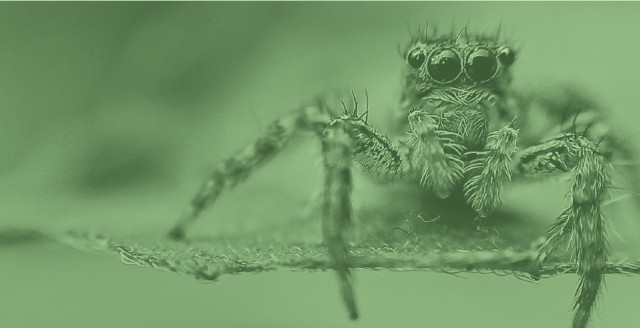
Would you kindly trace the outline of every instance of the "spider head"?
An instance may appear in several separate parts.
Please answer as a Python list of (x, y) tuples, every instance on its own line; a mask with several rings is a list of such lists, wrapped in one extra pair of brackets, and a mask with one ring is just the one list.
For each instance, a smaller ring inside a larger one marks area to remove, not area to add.
[(498, 37), (489, 37), (478, 35), (469, 35), (464, 27), (457, 35), (439, 36), (432, 37), (422, 32), (410, 44), (403, 53), (405, 61), (405, 86), (404, 93), (405, 107), (419, 109), (429, 113), (441, 115), (444, 119), (441, 123), (441, 128), (462, 135), (462, 142), (470, 146), (483, 144), (487, 134), (488, 116), (496, 104), (498, 99), (504, 92), (510, 81), (509, 70), (515, 59), (515, 53), (513, 49), (503, 44)]
[[(513, 49), (503, 44), (497, 37), (471, 36), (467, 33), (467, 29), (463, 28), (456, 36), (436, 37), (430, 38), (426, 33), (422, 33), (412, 41), (403, 54), (406, 64), (405, 72), (407, 93), (412, 93), (416, 99), (426, 98), (435, 93), (445, 91), (473, 91), (498, 94), (508, 80), (508, 69), (513, 63), (515, 59), (515, 53)], [(460, 100), (465, 101), (464, 97)]]

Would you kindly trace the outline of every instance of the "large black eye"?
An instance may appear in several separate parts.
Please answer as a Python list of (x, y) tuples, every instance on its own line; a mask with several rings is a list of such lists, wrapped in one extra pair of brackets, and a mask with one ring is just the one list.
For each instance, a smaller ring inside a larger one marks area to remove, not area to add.
[(450, 82), (456, 79), (459, 75), (461, 71), (461, 62), (459, 56), (453, 51), (449, 49), (441, 49), (433, 52), (430, 56), (427, 65), (427, 70), (429, 74), (435, 81), (443, 83)]
[(420, 67), (424, 62), (426, 58), (426, 57), (424, 53), (421, 49), (415, 49), (410, 52), (407, 58), (407, 60), (410, 66), (416, 69)]
[(495, 55), (489, 49), (483, 48), (477, 48), (468, 55), (465, 66), (465, 71), (470, 78), (477, 82), (483, 82), (492, 78), (497, 71), (497, 61)]
[(498, 59), (500, 60), (501, 64), (505, 66), (509, 66), (513, 63), (515, 59), (515, 55), (514, 51), (508, 48), (503, 48), (498, 55)]

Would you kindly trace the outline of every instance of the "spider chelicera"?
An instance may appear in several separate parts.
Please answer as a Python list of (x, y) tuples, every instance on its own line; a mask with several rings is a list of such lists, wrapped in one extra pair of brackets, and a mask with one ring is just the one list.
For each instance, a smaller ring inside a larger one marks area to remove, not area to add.
[[(514, 177), (536, 177), (566, 173), (570, 175), (570, 205), (558, 216), (538, 250), (535, 265), (540, 267), (562, 242), (569, 242), (579, 278), (575, 304), (574, 328), (586, 327), (606, 270), (607, 252), (602, 206), (610, 182), (608, 162), (614, 152), (625, 154), (611, 136), (604, 143), (602, 122), (593, 115), (586, 121), (576, 119), (580, 113), (597, 112), (594, 108), (558, 108), (558, 101), (537, 101), (545, 95), (519, 94), (510, 89), (510, 69), (516, 58), (516, 51), (497, 36), (468, 35), (466, 28), (455, 35), (428, 35), (427, 31), (420, 31), (401, 54), (405, 60), (404, 87), (398, 114), (397, 134), (387, 137), (368, 124), (368, 110), (358, 114), (356, 97), (353, 110), (333, 105), (321, 99), (270, 124), (263, 136), (242, 151), (224, 161), (214, 170), (170, 234), (173, 239), (183, 239), (188, 226), (227, 189), (244, 180), (254, 168), (268, 160), (284, 147), (296, 130), (311, 130), (321, 138), (325, 174), (322, 222), (324, 243), (327, 247), (332, 268), (338, 273), (343, 298), (353, 319), (358, 317), (351, 284), (349, 249), (344, 231), (352, 216), (351, 203), (352, 166), (357, 165), (368, 175), (380, 181), (412, 180), (441, 198), (448, 198), (453, 191), (461, 190), (468, 205), (476, 214), (475, 224), (479, 225), (501, 205), (501, 189)], [(569, 128), (550, 138), (527, 128), (533, 105), (561, 127), (568, 122)]]

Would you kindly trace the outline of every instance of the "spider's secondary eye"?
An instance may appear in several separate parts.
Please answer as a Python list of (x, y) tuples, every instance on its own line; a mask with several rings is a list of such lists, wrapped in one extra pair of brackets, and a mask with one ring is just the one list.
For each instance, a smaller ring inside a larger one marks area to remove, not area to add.
[(465, 70), (468, 76), (475, 81), (480, 82), (486, 81), (492, 78), (497, 71), (497, 63), (495, 55), (489, 49), (483, 48), (477, 48), (468, 55), (465, 65)]
[(422, 50), (420, 49), (415, 49), (408, 54), (407, 60), (410, 66), (416, 69), (420, 67), (424, 62), (426, 58), (426, 57)]
[(453, 51), (449, 49), (441, 49), (433, 52), (430, 56), (427, 65), (427, 71), (432, 78), (438, 82), (444, 83), (453, 81), (458, 77), (461, 71), (461, 62), (459, 56)]
[(515, 52), (512, 50), (508, 48), (503, 48), (498, 55), (498, 58), (502, 65), (507, 66), (509, 66), (513, 63), (515, 59)]

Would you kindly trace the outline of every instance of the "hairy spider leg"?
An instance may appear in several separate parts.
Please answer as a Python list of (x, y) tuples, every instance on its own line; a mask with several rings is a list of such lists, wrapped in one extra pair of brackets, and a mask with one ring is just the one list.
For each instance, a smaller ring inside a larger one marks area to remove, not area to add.
[(351, 191), (351, 168), (355, 162), (362, 168), (364, 172), (380, 181), (388, 181), (398, 179), (404, 176), (406, 169), (398, 149), (394, 147), (386, 137), (376, 131), (358, 116), (355, 112), (345, 114), (333, 119), (323, 133), (322, 144), (325, 172), (323, 208), (323, 239), (328, 248), (331, 265), (338, 275), (342, 297), (345, 303), (351, 319), (357, 319), (358, 315), (349, 268), (350, 260), (344, 233), (352, 218)]
[(421, 185), (434, 192), (438, 197), (447, 198), (458, 182), (462, 179), (464, 171), (463, 152), (467, 149), (458, 142), (460, 136), (456, 133), (439, 129), (438, 124), (439, 116), (420, 110), (414, 110), (408, 116), (412, 139), (408, 145), (413, 151), (410, 161), (413, 169), (418, 173)]
[(357, 319), (358, 315), (349, 268), (350, 262), (344, 234), (346, 226), (351, 222), (351, 201), (350, 197), (352, 186), (351, 172), (352, 158), (352, 140), (348, 133), (349, 121), (335, 120), (324, 132), (322, 142), (322, 149), (324, 156), (324, 164), (325, 172), (322, 225), (323, 236), (324, 242), (328, 248), (331, 265), (338, 275), (342, 297), (345, 303), (351, 319)]
[(511, 180), (511, 165), (513, 156), (517, 150), (518, 130), (514, 128), (515, 119), (508, 124), (496, 131), (489, 133), (486, 144), (483, 151), (465, 153), (465, 157), (472, 157), (465, 169), (465, 174), (468, 180), (465, 182), (463, 190), (468, 204), (473, 208), (480, 218), (486, 217), (495, 211), (501, 204), (501, 191), (503, 185)]
[(606, 225), (602, 209), (602, 205), (610, 179), (606, 166), (606, 160), (597, 150), (597, 144), (575, 133), (568, 133), (540, 145), (524, 150), (518, 167), (521, 174), (530, 175), (553, 172), (571, 172), (571, 204), (548, 230), (546, 241), (541, 245), (536, 261), (536, 269), (542, 268), (545, 260), (564, 242), (568, 240), (573, 259), (577, 262), (577, 272), (579, 279), (574, 306), (573, 328), (583, 328), (587, 325), (600, 288), (604, 280), (607, 257)]
[(320, 98), (313, 104), (291, 113), (280, 118), (268, 125), (263, 135), (252, 144), (233, 156), (221, 162), (203, 183), (200, 189), (193, 198), (174, 227), (169, 231), (169, 238), (180, 240), (184, 238), (187, 227), (195, 221), (203, 210), (211, 206), (225, 189), (230, 189), (247, 178), (255, 168), (266, 162), (283, 149), (296, 130), (309, 130), (314, 131), (319, 135), (329, 122), (331, 117), (325, 100)]
[[(562, 133), (572, 133), (582, 135), (597, 144), (598, 152), (604, 156), (608, 165), (612, 166), (612, 180), (616, 185), (632, 193), (640, 193), (640, 160), (638, 150), (628, 131), (612, 128), (608, 118), (610, 114), (606, 108), (600, 106), (587, 94), (574, 87), (558, 85), (553, 85), (551, 90), (547, 89), (521, 92), (513, 90), (506, 99), (500, 109), (503, 116), (507, 117), (517, 115), (520, 132), (519, 145), (524, 148), (538, 146), (541, 140), (549, 140)], [(640, 209), (640, 197), (634, 197), (635, 207)], [(519, 178), (517, 170), (514, 179)], [(541, 121), (540, 116), (546, 118)]]

